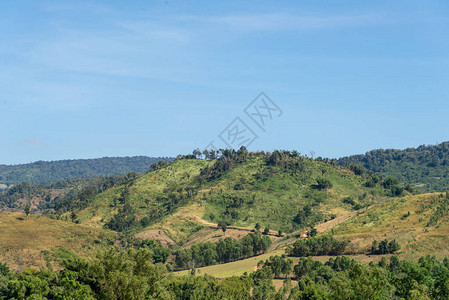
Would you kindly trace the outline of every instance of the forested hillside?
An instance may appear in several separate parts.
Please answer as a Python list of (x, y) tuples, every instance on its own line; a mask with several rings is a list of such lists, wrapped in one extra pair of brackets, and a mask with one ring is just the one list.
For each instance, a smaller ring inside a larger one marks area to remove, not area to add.
[(390, 149), (385, 150), (381, 149), (370, 151), (365, 154), (346, 157), (339, 159), (338, 163), (343, 166), (350, 164), (359, 164), (367, 169), (377, 173), (381, 173), (387, 176), (395, 176), (402, 182), (411, 184), (416, 187), (428, 192), (442, 192), (449, 189), (449, 142), (445, 142), (440, 144), (427, 146), (423, 145), (416, 148), (409, 148), (404, 150)]
[(167, 157), (157, 157), (136, 156), (132, 157), (109, 157), (93, 159), (86, 159), (64, 160), (47, 162), (41, 161), (27, 164), (13, 165), (0, 165), (0, 184), (11, 185), (23, 182), (40, 183), (51, 183), (61, 181), (67, 179), (71, 179), (83, 177), (108, 176), (128, 173), (129, 172), (144, 172), (148, 170), (153, 163), (160, 161), (171, 161), (174, 159)]
[(36, 213), (45, 214), (56, 212), (65, 212), (71, 209), (76, 209), (88, 204), (90, 199), (97, 194), (106, 190), (116, 185), (121, 184), (137, 177), (139, 173), (131, 172), (123, 175), (101, 176), (86, 178), (69, 179), (49, 184), (40, 184), (25, 182), (17, 184), (0, 192), (0, 211), (23, 211), (24, 207), (27, 203), (31, 205), (31, 210)]

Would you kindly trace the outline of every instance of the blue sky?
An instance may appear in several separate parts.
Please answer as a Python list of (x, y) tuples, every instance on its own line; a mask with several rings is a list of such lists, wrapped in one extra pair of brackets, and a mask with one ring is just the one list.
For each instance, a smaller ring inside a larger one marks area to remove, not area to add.
[[(449, 1), (162, 1), (1, 1), (0, 7), (0, 164), (12, 164), (43, 160), (141, 155), (174, 156), (215, 141), (217, 147), (223, 146), (218, 136), (234, 118), (239, 117), (260, 137), (248, 148), (252, 150), (295, 149), (304, 154), (312, 150), (319, 156), (334, 157), (362, 153), (375, 148), (403, 148), (449, 140)], [(264, 133), (242, 111), (262, 90), (282, 109), (283, 114), (267, 123)]]

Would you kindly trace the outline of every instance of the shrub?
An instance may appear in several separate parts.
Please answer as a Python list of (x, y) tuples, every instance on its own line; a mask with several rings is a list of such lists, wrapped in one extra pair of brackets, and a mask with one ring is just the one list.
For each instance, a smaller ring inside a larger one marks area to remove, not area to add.
[(318, 178), (316, 188), (320, 190), (332, 188), (333, 184), (332, 183), (329, 179), (323, 178)]

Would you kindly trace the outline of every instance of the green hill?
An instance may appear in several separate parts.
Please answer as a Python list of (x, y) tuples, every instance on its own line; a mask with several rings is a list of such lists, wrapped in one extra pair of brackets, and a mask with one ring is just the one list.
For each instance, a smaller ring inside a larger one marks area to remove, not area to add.
[(395, 176), (402, 182), (408, 183), (420, 188), (421, 190), (429, 192), (441, 192), (449, 190), (449, 142), (445, 142), (440, 144), (427, 146), (423, 145), (416, 148), (409, 148), (404, 150), (390, 149), (382, 149), (370, 151), (365, 154), (346, 157), (339, 159), (338, 163), (343, 166), (350, 164), (359, 164), (367, 169), (377, 173), (381, 173), (387, 176)]
[(363, 253), (368, 253), (373, 241), (390, 240), (396, 240), (401, 245), (400, 256), (403, 259), (410, 259), (415, 260), (421, 256), (430, 255), (435, 255), (441, 259), (449, 255), (449, 250), (447, 246), (449, 243), (449, 217), (448, 213), (449, 209), (449, 195), (436, 193), (395, 198), (371, 207), (349, 220), (336, 226), (333, 231), (336, 237), (341, 238), (346, 238), (350, 240), (350, 252)]
[(164, 157), (157, 157), (135, 156), (133, 157), (108, 157), (93, 159), (86, 159), (64, 160), (47, 162), (41, 161), (27, 164), (13, 165), (0, 165), (0, 184), (7, 185), (17, 184), (22, 182), (41, 183), (49, 183), (61, 181), (67, 179), (71, 179), (83, 177), (87, 177), (106, 176), (122, 174), (133, 172), (144, 172), (150, 169), (152, 164), (161, 160), (168, 161), (172, 161), (172, 158)]
[(88, 207), (76, 213), (76, 220), (81, 223), (126, 232), (141, 232), (158, 229), (163, 230), (170, 238), (179, 243), (187, 242), (189, 237), (200, 231), (206, 231), (218, 223), (227, 225), (236, 229), (251, 230), (257, 223), (274, 231), (290, 232), (337, 217), (384, 200), (392, 193), (393, 186), (403, 192), (403, 188), (393, 185), (387, 185), (378, 180), (370, 187), (365, 183), (373, 178), (367, 174), (355, 175), (353, 171), (333, 164), (329, 161), (315, 160), (300, 156), (296, 152), (278, 151), (271, 153), (249, 153), (243, 150), (235, 152), (230, 150), (217, 160), (179, 159), (167, 166), (141, 176), (127, 183), (109, 189), (97, 195)]

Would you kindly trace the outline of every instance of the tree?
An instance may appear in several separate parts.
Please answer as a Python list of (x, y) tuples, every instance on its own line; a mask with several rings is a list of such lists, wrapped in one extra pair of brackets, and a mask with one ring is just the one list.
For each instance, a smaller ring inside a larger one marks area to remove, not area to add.
[(226, 222), (222, 221), (219, 222), (217, 227), (222, 230), (225, 235), (226, 229), (227, 231), (227, 226)]
[(390, 241), (389, 243), (387, 239), (384, 240), (382, 240), (379, 244), (376, 240), (372, 242), (371, 251), (370, 253), (374, 255), (383, 254), (388, 254), (393, 253), (397, 251), (401, 248), (400, 244), (394, 240)]
[(317, 235), (318, 233), (317, 229), (316, 228), (312, 228), (308, 233), (309, 238), (310, 237), (313, 237)]
[(351, 164), (349, 167), (349, 169), (353, 171), (355, 175), (359, 175), (359, 176), (364, 174), (366, 171), (364, 167), (362, 165), (358, 164)]
[(25, 205), (24, 210), (25, 215), (26, 213), (26, 217), (28, 220), (31, 209), (30, 202), (29, 202)]
[(256, 223), (255, 227), (256, 231), (259, 231), (261, 227), (262, 226), (258, 223)]
[(194, 150), (193, 150), (192, 154), (198, 159), (201, 158), (202, 154), (201, 150), (198, 148)]
[(269, 226), (268, 228), (267, 226), (264, 230), (263, 234), (266, 235), (268, 235), (270, 232)]

